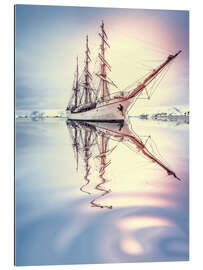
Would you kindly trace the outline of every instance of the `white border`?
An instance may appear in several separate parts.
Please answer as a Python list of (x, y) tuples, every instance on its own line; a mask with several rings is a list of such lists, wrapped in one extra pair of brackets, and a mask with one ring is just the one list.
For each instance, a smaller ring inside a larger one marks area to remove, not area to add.
[[(155, 0), (151, 1), (109, 0), (36, 0), (31, 1), (27, 0), (23, 1), (13, 0), (1, 0), (0, 17), (1, 38), (0, 45), (0, 59), (1, 67), (0, 72), (1, 92), (1, 115), (1, 137), (0, 141), (1, 163), (1, 168), (0, 221), (0, 269), (6, 270), (15, 268), (13, 265), (13, 239), (14, 235), (13, 230), (13, 164), (13, 59), (14, 55), (13, 50), (13, 4), (28, 4), (78, 6), (79, 5), (84, 6), (106, 7), (168, 9), (190, 10), (190, 22), (191, 27), (190, 32), (190, 72), (191, 76), (190, 91), (191, 95), (190, 100), (191, 119), (190, 132), (191, 171), (190, 182), (190, 229), (191, 233), (190, 258), (190, 262), (155, 263), (123, 264), (62, 266), (29, 267), (29, 269), (55, 269), (59, 270), (66, 269), (103, 269), (104, 266), (107, 270), (115, 267), (117, 269), (133, 269), (138, 266), (139, 270), (146, 269), (168, 269), (172, 268), (197, 269), (201, 269), (203, 265), (202, 246), (203, 224), (202, 211), (202, 192), (203, 190), (201, 166), (202, 168), (202, 157), (201, 153), (202, 147), (201, 139), (203, 130), (201, 121), (199, 116), (202, 112), (203, 94), (202, 84), (200, 80), (202, 77), (202, 53), (203, 49), (202, 26), (202, 12), (201, 1), (179, 1), (175, 0), (161, 1)], [(18, 267), (19, 270), (26, 268)]]

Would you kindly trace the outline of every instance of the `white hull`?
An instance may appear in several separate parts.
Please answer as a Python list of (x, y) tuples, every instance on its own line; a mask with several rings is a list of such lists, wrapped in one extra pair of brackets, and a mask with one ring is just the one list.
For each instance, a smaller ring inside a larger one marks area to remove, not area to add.
[[(91, 121), (104, 121), (102, 122), (108, 121), (112, 122), (123, 121), (125, 118), (125, 116), (129, 106), (133, 103), (133, 98), (128, 99), (126, 100), (122, 98), (116, 98), (104, 103), (97, 104), (96, 108), (83, 112), (73, 113), (70, 112), (72, 111), (67, 111), (67, 118), (72, 120)], [(123, 107), (122, 113), (119, 109), (120, 103)]]

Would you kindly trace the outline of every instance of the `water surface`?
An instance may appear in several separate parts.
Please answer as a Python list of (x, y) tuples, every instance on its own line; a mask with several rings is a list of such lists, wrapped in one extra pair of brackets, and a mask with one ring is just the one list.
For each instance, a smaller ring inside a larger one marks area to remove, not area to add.
[[(126, 132), (127, 128), (114, 124), (107, 126), (82, 126), (66, 125), (65, 119), (47, 119), (36, 121), (28, 119), (16, 119), (16, 265), (82, 264), (89, 263), (107, 263), (188, 260), (189, 256), (189, 212), (188, 205), (189, 201), (188, 164), (188, 124), (181, 125), (146, 121), (141, 121), (131, 118), (128, 128), (136, 140), (132, 139)], [(140, 147), (140, 141), (156, 157), (182, 181), (180, 181), (166, 170), (144, 154)]]

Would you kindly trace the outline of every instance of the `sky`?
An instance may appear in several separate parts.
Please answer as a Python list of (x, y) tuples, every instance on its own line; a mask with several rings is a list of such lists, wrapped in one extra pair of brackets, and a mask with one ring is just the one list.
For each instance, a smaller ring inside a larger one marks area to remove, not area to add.
[(125, 9), (49, 6), (17, 5), (15, 9), (15, 76), (16, 98), (16, 111), (49, 110), (64, 110), (72, 93), (73, 78), (75, 71), (76, 57), (79, 57), (80, 72), (84, 66), (85, 37), (88, 33), (92, 61), (90, 71), (94, 72), (98, 62), (97, 57), (100, 41), (98, 34), (100, 24), (103, 19), (110, 47), (106, 54), (108, 61), (113, 69), (109, 76), (116, 84), (121, 91), (129, 86), (136, 87), (135, 81), (164, 61), (170, 53), (175, 53), (181, 49), (182, 53), (172, 63), (167, 74), (162, 81), (151, 100), (139, 100), (133, 108), (133, 113), (138, 108), (181, 105), (188, 105), (189, 101), (189, 11)]

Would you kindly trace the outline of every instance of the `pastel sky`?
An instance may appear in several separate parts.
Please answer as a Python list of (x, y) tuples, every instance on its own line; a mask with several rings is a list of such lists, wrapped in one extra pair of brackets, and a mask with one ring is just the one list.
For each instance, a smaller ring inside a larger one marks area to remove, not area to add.
[[(154, 106), (187, 105), (189, 100), (189, 11), (123, 9), (49, 6), (17, 5), (15, 12), (16, 26), (15, 43), (16, 107), (17, 111), (41, 109), (64, 109), (71, 95), (73, 79), (75, 68), (76, 57), (78, 54), (81, 70), (84, 63), (85, 37), (88, 33), (92, 60), (92, 72), (97, 63), (95, 60), (100, 42), (98, 34), (100, 22), (104, 20), (105, 28), (109, 38), (110, 49), (107, 53), (107, 58), (112, 67), (112, 71), (109, 75), (117, 85), (120, 90), (124, 89), (148, 72), (149, 68), (154, 68), (170, 54), (179, 50), (183, 50), (174, 62), (150, 101), (140, 101), (137, 106)], [(136, 105), (133, 110), (136, 111)]]

